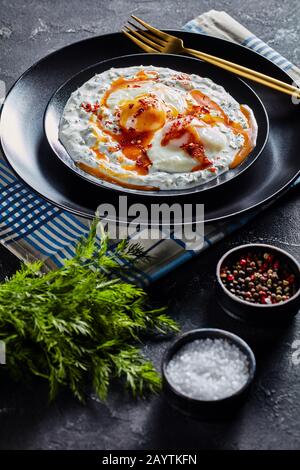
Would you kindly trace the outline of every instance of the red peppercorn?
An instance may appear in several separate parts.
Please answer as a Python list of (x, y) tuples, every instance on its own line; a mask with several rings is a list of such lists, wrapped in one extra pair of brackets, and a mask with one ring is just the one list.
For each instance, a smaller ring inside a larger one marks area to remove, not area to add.
[(295, 279), (295, 276), (292, 274), (288, 276), (287, 280), (290, 284), (294, 283)]
[(264, 253), (251, 255), (251, 253), (245, 253), (244, 257), (242, 257), (230, 266), (222, 266), (221, 271), (221, 275), (222, 281), (229, 291), (248, 302), (264, 304), (275, 304), (285, 301), (291, 297), (296, 287), (296, 282), (295, 275), (289, 271), (288, 267), (283, 264), (279, 260), (269, 253)]

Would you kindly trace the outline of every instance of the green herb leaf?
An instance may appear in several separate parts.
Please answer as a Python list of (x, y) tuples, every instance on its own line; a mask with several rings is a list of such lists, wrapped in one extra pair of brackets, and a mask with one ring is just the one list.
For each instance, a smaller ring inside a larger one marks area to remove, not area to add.
[(178, 331), (178, 325), (166, 315), (164, 309), (147, 309), (147, 297), (144, 290), (121, 280), (122, 273), (131, 268), (130, 263), (143, 258), (142, 247), (123, 241), (119, 244), (115, 251), (110, 251), (108, 237), (100, 225), (100, 241), (97, 235), (97, 219), (92, 224), (88, 236), (78, 243), (75, 256), (65, 261), (64, 266), (54, 271), (42, 273), (42, 263), (38, 262), (24, 265), (8, 280), (0, 285), (0, 339), (6, 341), (7, 359), (7, 367), (13, 377), (18, 379), (27, 377), (33, 374), (47, 380), (49, 384), (49, 396), (53, 400), (61, 387), (68, 387), (79, 400), (84, 400), (84, 389), (90, 380), (94, 390), (102, 401), (106, 399), (111, 381), (116, 378), (121, 380), (133, 394), (142, 396), (147, 392), (157, 392), (160, 388), (160, 378), (152, 364), (143, 357), (136, 345), (145, 333), (156, 331), (163, 334)]

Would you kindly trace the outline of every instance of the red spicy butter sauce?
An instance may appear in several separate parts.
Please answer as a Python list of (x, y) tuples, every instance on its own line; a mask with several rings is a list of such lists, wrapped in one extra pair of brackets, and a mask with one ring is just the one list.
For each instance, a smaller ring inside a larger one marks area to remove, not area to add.
[[(118, 89), (123, 88), (135, 88), (140, 87), (139, 82), (156, 81), (160, 75), (154, 71), (149, 72), (139, 71), (132, 80), (120, 77), (114, 81), (104, 95), (101, 103), (82, 103), (83, 110), (91, 113), (91, 122), (105, 135), (110, 136), (116, 145), (111, 150), (120, 150), (127, 159), (132, 160), (132, 164), (125, 163), (122, 158), (118, 158), (122, 168), (129, 171), (133, 171), (139, 175), (147, 175), (152, 163), (147, 153), (156, 130), (162, 127), (167, 119), (183, 118), (175, 120), (161, 142), (161, 146), (166, 146), (171, 140), (179, 138), (184, 134), (188, 132), (188, 141), (181, 146), (197, 163), (191, 171), (197, 171), (207, 169), (216, 173), (216, 169), (206, 155), (204, 147), (200, 140), (199, 136), (189, 125), (195, 116), (209, 125), (215, 125), (220, 122), (231, 128), (235, 133), (240, 134), (244, 137), (244, 145), (236, 155), (230, 166), (232, 168), (236, 167), (245, 159), (252, 149), (252, 146), (248, 130), (244, 130), (240, 124), (229, 120), (229, 119), (220, 106), (199, 90), (193, 90), (189, 92), (196, 101), (198, 105), (189, 106), (183, 115), (175, 115), (171, 113), (163, 114), (163, 111), (158, 109), (157, 99), (151, 95), (133, 100), (125, 105), (125, 111), (116, 110), (116, 116), (122, 123), (122, 116), (130, 115), (142, 123), (140, 128), (130, 128), (120, 125), (116, 132), (108, 130), (103, 126), (102, 117), (98, 112), (101, 106), (106, 106), (110, 95)], [(146, 190), (157, 190), (160, 188), (131, 184), (121, 179), (129, 178), (108, 168), (101, 160), (108, 161), (108, 157), (100, 152), (98, 148), (101, 140), (95, 131), (98, 140), (91, 150), (96, 154), (99, 164), (97, 169), (79, 161), (78, 166), (86, 172), (110, 182), (115, 183), (127, 188)], [(250, 124), (249, 114), (247, 110), (241, 106), (241, 110)], [(183, 74), (175, 77), (185, 80), (189, 77)], [(210, 114), (212, 110), (217, 111), (219, 116), (214, 116)]]

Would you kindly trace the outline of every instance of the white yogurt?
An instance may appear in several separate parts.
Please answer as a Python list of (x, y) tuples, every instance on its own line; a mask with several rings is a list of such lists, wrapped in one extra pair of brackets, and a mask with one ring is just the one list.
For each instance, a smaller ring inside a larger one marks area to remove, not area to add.
[[(191, 73), (186, 79), (178, 78), (179, 72), (170, 69), (151, 66), (136, 66), (119, 69), (110, 69), (91, 78), (72, 94), (64, 109), (59, 128), (59, 137), (70, 156), (77, 164), (81, 162), (93, 168), (99, 167), (99, 161), (93, 149), (96, 145), (98, 151), (107, 158), (100, 163), (102, 173), (113, 174), (122, 181), (132, 184), (144, 186), (152, 186), (162, 189), (183, 189), (205, 183), (228, 170), (235, 156), (244, 145), (244, 138), (242, 134), (234, 133), (231, 128), (219, 122), (213, 128), (202, 123), (201, 118), (195, 118), (191, 124), (193, 131), (197, 132), (205, 150), (205, 154), (212, 163), (214, 172), (209, 169), (192, 170), (197, 166), (195, 160), (182, 147), (182, 142), (171, 141), (167, 146), (162, 146), (162, 139), (170, 126), (169, 122), (155, 132), (147, 153), (151, 161), (148, 174), (142, 175), (128, 169), (132, 161), (122, 154), (113, 137), (107, 134), (103, 137), (103, 132), (118, 133), (120, 129), (120, 123), (116, 111), (124, 101), (136, 98), (140, 95), (153, 95), (164, 109), (173, 109), (182, 114), (194, 100), (189, 92), (196, 89), (205, 94), (218, 105), (229, 119), (238, 123), (245, 129), (251, 128), (251, 136), (252, 146), (255, 146), (257, 134), (257, 125), (252, 111), (246, 105), (250, 118), (250, 124), (241, 110), (239, 103), (220, 86), (209, 79)], [(101, 106), (103, 130), (96, 129), (91, 120), (91, 114), (82, 108), (82, 103), (93, 103), (100, 102), (114, 80), (120, 77), (131, 80), (141, 69), (147, 73), (152, 71), (158, 73), (156, 82), (141, 82), (139, 88), (121, 88), (110, 94), (106, 106)], [(134, 118), (127, 123), (134, 126)], [(211, 113), (219, 114), (214, 109)]]

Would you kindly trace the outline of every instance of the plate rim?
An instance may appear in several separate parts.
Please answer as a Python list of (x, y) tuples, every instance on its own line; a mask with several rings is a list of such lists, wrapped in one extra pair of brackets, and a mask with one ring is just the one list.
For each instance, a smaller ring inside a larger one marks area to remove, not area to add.
[[(87, 72), (88, 70), (114, 60), (130, 58), (136, 56), (164, 56), (171, 57), (173, 56), (193, 61), (206, 62), (194, 57), (180, 54), (144, 53), (139, 53), (135, 54), (128, 54), (110, 58), (100, 61), (82, 69), (59, 86), (51, 96), (46, 106), (43, 117), (43, 129), (49, 145), (56, 156), (62, 163), (74, 173), (88, 182), (98, 187), (111, 191), (115, 191), (121, 194), (134, 194), (148, 197), (167, 198), (172, 198), (190, 196), (218, 188), (227, 183), (231, 182), (237, 178), (251, 167), (261, 155), (269, 139), (270, 127), (269, 117), (265, 105), (254, 89), (246, 82), (238, 76), (234, 78), (250, 91), (258, 103), (264, 115), (266, 128), (264, 132), (265, 136), (260, 149), (252, 160), (247, 163), (248, 156), (245, 160), (245, 167), (240, 170), (236, 175), (217, 184), (212, 184), (206, 188), (201, 189), (202, 184), (189, 188), (167, 191), (169, 190), (153, 191), (137, 190), (128, 188), (124, 190), (116, 184), (110, 183), (101, 183), (100, 180), (92, 177), (85, 172), (76, 170), (69, 165), (54, 147), (52, 144), (52, 139), (48, 139), (48, 119), (51, 105), (59, 92), (70, 82), (83, 73)], [(59, 144), (63, 148), (63, 152), (67, 155), (69, 159), (71, 158), (67, 151), (58, 138)], [(214, 178), (206, 183), (212, 183), (218, 178)], [(228, 170), (218, 176), (227, 175)]]
[[(68, 207), (67, 205), (59, 202), (55, 202), (50, 198), (34, 188), (28, 183), (18, 173), (8, 159), (4, 150), (3, 141), (1, 130), (2, 126), (2, 116), (6, 101), (18, 83), (37, 66), (51, 56), (57, 53), (72, 47), (81, 43), (86, 43), (102, 37), (106, 38), (121, 35), (121, 31), (99, 35), (99, 34), (73, 42), (55, 50), (35, 62), (21, 74), (17, 80), (12, 84), (7, 93), (0, 110), (0, 143), (4, 158), (11, 170), (25, 185), (28, 188), (41, 198), (59, 208), (88, 220), (92, 220), (95, 215), (89, 214), (83, 210)], [(286, 76), (289, 82), (293, 82), (291, 76), (283, 69), (266, 57), (251, 49), (244, 45), (235, 43), (229, 40), (220, 38), (202, 33), (195, 33), (179, 29), (163, 29), (163, 31), (172, 33), (186, 34), (192, 37), (196, 38), (200, 36), (206, 38), (208, 37), (214, 41), (221, 43), (225, 43), (236, 49), (242, 49), (254, 57), (258, 56)], [(275, 192), (256, 203), (246, 208), (224, 215), (205, 219), (205, 223), (209, 223), (218, 221), (229, 220), (240, 214), (244, 214), (260, 207), (270, 201), (275, 199), (287, 190), (300, 175), (300, 167), (299, 170), (282, 186)]]
[[(102, 34), (98, 34), (85, 38), (78, 40), (54, 50), (36, 61), (25, 70), (21, 74), (14, 82), (9, 88), (6, 94), (5, 99), (1, 106), (1, 112), (6, 100), (8, 96), (17, 83), (28, 73), (34, 68), (42, 62), (48, 58), (65, 49), (75, 46), (80, 43), (91, 41), (97, 38), (119, 35), (122, 35), (123, 32), (117, 31), (115, 32)], [(292, 80), (291, 76), (284, 70), (279, 66), (266, 57), (257, 52), (243, 44), (239, 44), (229, 40), (206, 34), (201, 32), (197, 33), (190, 31), (186, 31), (183, 29), (178, 29), (166, 28), (161, 31), (168, 32), (185, 33), (196, 37), (200, 36), (204, 37), (208, 37), (218, 41), (227, 43), (236, 48), (241, 48), (246, 50), (254, 55), (257, 55), (267, 61), (281, 71)]]

